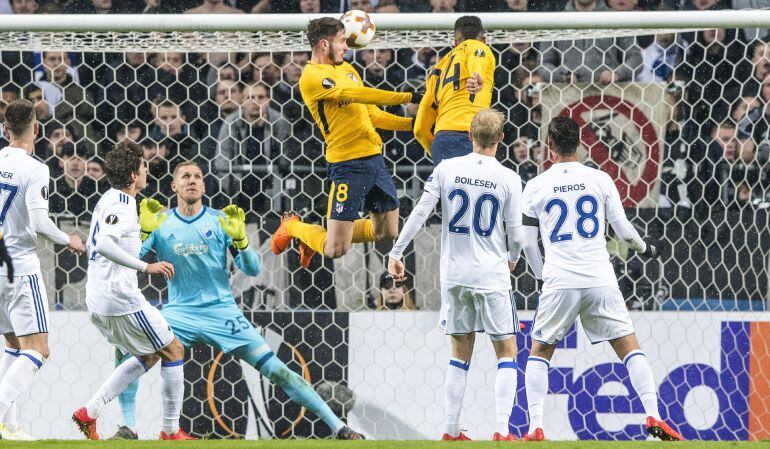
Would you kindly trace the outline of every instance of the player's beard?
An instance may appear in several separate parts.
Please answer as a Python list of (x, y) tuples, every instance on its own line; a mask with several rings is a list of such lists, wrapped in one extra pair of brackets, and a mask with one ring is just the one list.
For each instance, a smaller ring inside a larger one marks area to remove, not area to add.
[(327, 56), (330, 61), (331, 61), (333, 65), (341, 65), (344, 61), (341, 56), (340, 59), (341, 60), (337, 60), (335, 56), (336, 49), (332, 46), (330, 46), (327, 52)]

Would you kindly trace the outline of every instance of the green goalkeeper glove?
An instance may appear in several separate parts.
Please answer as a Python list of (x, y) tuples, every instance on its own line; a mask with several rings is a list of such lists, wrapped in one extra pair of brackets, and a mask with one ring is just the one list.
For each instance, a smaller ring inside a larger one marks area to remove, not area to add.
[(141, 239), (142, 241), (146, 240), (153, 231), (160, 227), (167, 217), (166, 213), (159, 214), (160, 211), (164, 209), (164, 206), (158, 201), (154, 199), (143, 199), (140, 203), (139, 214), (139, 218), (141, 230)]
[(232, 240), (232, 244), (239, 250), (245, 250), (248, 246), (248, 238), (245, 231), (245, 213), (243, 209), (235, 205), (229, 205), (222, 210), (226, 217), (219, 217), (219, 221), (222, 227)]

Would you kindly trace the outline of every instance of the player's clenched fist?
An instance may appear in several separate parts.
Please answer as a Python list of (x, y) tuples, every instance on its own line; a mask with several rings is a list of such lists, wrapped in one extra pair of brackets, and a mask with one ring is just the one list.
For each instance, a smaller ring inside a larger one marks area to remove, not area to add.
[(170, 263), (166, 262), (159, 262), (157, 263), (148, 264), (146, 269), (146, 273), (151, 274), (162, 274), (166, 280), (171, 279), (175, 274), (174, 270), (174, 266)]
[(391, 276), (395, 282), (400, 283), (406, 281), (405, 267), (402, 261), (391, 257), (388, 263), (388, 271)]
[(475, 94), (481, 91), (483, 87), (483, 80), (482, 76), (478, 73), (474, 72), (471, 77), (470, 76), (466, 82), (466, 88), (470, 94)]
[(142, 241), (146, 240), (149, 235), (159, 227), (160, 227), (167, 217), (166, 213), (159, 214), (165, 207), (158, 201), (154, 199), (143, 199), (140, 203), (139, 214), (139, 218), (141, 230), (141, 239)]
[(237, 249), (242, 250), (248, 246), (248, 239), (245, 230), (245, 213), (243, 209), (235, 205), (229, 205), (222, 210), (226, 217), (220, 217), (219, 221), (224, 231), (229, 235), (232, 240), (233, 244)]

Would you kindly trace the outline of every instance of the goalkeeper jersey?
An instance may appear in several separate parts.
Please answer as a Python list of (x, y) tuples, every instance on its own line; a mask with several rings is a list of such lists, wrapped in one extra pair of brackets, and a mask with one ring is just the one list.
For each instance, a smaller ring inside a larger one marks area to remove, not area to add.
[[(155, 251), (159, 261), (171, 262), (174, 266), (175, 275), (168, 283), (168, 303), (163, 307), (186, 306), (200, 306), (235, 302), (229, 280), (229, 271), (227, 265), (227, 254), (231, 249), (231, 239), (220, 225), (218, 218), (224, 216), (222, 212), (204, 206), (195, 217), (187, 217), (179, 213), (176, 208), (170, 210), (164, 223), (148, 237), (141, 249), (142, 256), (151, 250)], [(237, 251), (234, 262), (246, 275), (255, 276), (259, 274), (261, 266), (260, 258), (250, 247), (243, 251)]]
[(410, 102), (412, 94), (407, 92), (394, 92), (364, 87), (362, 80), (354, 68), (347, 62), (337, 65), (315, 63), (311, 61), (304, 68), (299, 83), (302, 98), (316, 123), (320, 128), (326, 144), (326, 160), (331, 163), (357, 159), (382, 153), (382, 139), (374, 128), (407, 131), (412, 129), (412, 118), (398, 116), (384, 112), (374, 105), (395, 105)]

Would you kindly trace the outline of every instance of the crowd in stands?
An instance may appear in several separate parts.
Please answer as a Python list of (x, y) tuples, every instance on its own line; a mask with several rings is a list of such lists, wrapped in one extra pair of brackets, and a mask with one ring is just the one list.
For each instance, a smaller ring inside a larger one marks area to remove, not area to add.
[[(320, 218), (326, 207), (322, 137), (302, 102), (297, 83), (310, 52), (177, 53), (37, 52), (2, 51), (0, 67), (0, 115), (9, 101), (22, 97), (34, 102), (42, 127), (35, 154), (49, 165), (52, 176), (51, 209), (58, 216), (87, 222), (99, 193), (107, 188), (101, 160), (115, 142), (128, 138), (140, 143), (149, 162), (150, 186), (143, 194), (173, 205), (170, 173), (179, 161), (195, 160), (205, 168), (207, 192), (215, 208), (235, 201), (247, 211), (250, 223), (292, 208)], [(594, 83), (601, 86), (633, 81), (664, 83), (669, 107), (660, 177), (660, 207), (683, 207), (707, 217), (716, 209), (767, 208), (770, 186), (770, 31), (720, 29), (689, 33), (493, 45), (499, 66), (496, 72), (494, 106), (508, 115), (504, 146), (498, 157), (520, 173), (525, 182), (536, 175), (545, 155), (541, 139), (540, 89), (547, 83)], [(377, 13), (435, 12), (614, 11), (659, 10), (702, 10), (770, 7), (769, 0), (196, 0), (0, 0), (0, 14), (204, 13), (338, 13), (352, 8)], [(421, 87), (430, 68), (451, 43), (445, 48), (358, 50), (347, 55), (369, 86), (397, 90)], [(410, 183), (426, 177), (433, 165), (409, 132), (382, 132), (387, 161), (397, 168), (399, 189), (409, 190)], [(416, 105), (389, 108), (402, 115), (415, 115)]]

